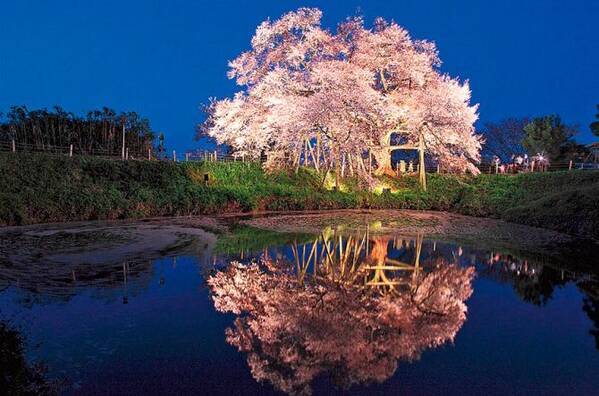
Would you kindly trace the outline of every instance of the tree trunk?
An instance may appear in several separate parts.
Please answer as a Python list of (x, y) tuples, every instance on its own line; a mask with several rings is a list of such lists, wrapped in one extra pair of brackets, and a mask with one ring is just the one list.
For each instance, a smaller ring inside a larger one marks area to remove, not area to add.
[(337, 158), (335, 161), (335, 184), (336, 190), (339, 190), (339, 186), (340, 168), (339, 161)]
[(386, 147), (382, 147), (371, 150), (373, 156), (376, 162), (376, 166), (375, 175), (381, 175), (386, 174), (391, 176), (395, 175), (392, 168), (391, 157), (391, 151), (388, 146)]
[(320, 166), (321, 148), (321, 140), (320, 131), (317, 136), (316, 145), (316, 166), (318, 167)]
[(310, 153), (312, 157), (315, 168), (318, 173), (319, 171), (319, 162), (315, 154), (311, 144), (308, 139), (307, 143)]
[(381, 138), (379, 142), (379, 146), (372, 149), (370, 149), (376, 161), (376, 166), (375, 175), (381, 175), (385, 174), (388, 175), (393, 176), (394, 174), (392, 167), (391, 158), (391, 151), (390, 147), (391, 139), (391, 131)]

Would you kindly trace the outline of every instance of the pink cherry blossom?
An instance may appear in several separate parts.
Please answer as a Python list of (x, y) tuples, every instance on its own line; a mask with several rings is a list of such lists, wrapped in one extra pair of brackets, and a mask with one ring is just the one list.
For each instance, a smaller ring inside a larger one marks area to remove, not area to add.
[(274, 21), (264, 21), (257, 29), (251, 41), (251, 48), (229, 63), (229, 77), (234, 78), (242, 90), (231, 99), (215, 100), (209, 107), (207, 120), (201, 129), (220, 144), (228, 144), (234, 152), (256, 157), (264, 153), (268, 158), (267, 167), (277, 168), (304, 165), (337, 170), (346, 163), (353, 173), (367, 177), (366, 160), (371, 153), (375, 161), (371, 164), (378, 173), (389, 172), (391, 165), (391, 136), (397, 134), (406, 144), (415, 144), (422, 134), (428, 156), (449, 171), (477, 173), (473, 164), (479, 160), (482, 139), (474, 130), (478, 106), (470, 104), (471, 94), (468, 81), (462, 82), (441, 72), (438, 52), (434, 42), (412, 39), (406, 30), (394, 22), (376, 19), (373, 28), (365, 27), (362, 18), (352, 18), (340, 24), (334, 33), (321, 26), (322, 11), (314, 8), (301, 8)]

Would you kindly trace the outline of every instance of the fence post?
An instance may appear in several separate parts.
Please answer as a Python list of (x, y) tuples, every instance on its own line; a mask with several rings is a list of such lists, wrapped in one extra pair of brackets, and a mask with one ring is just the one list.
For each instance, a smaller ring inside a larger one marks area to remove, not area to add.
[(495, 174), (498, 174), (498, 162), (495, 162)]
[(126, 150), (125, 159), (128, 160), (129, 158), (129, 149), (127, 146)]
[(215, 149), (214, 154), (214, 162), (217, 162), (218, 161), (217, 152)]
[(15, 139), (12, 139), (12, 151), (13, 153), (16, 152), (16, 144)]
[(569, 170), (572, 170), (573, 162), (571, 159), (569, 162)]
[(173, 161), (176, 162), (177, 160), (176, 156), (176, 152), (177, 151), (173, 150)]
[(149, 148), (148, 151), (148, 160), (151, 160), (151, 148)]
[(187, 162), (189, 159), (189, 153), (187, 153), (189, 152), (185, 153), (185, 161)]
[(437, 172), (435, 173), (439, 174), (440, 172), (440, 164), (437, 164)]
[(73, 144), (71, 144), (70, 147), (69, 153), (69, 157), (72, 157), (73, 155)]

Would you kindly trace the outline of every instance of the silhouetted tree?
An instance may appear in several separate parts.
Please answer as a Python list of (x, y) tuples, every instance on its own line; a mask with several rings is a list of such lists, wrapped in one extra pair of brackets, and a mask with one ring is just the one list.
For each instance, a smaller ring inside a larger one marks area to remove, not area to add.
[(522, 144), (524, 138), (526, 134), (524, 130), (525, 126), (531, 121), (527, 118), (507, 118), (495, 123), (490, 122), (484, 124), (483, 133), (486, 141), (483, 147), (483, 156), (490, 158), (497, 155), (503, 162), (507, 162), (513, 154), (523, 153), (525, 150)]
[(24, 106), (12, 106), (4, 118), (0, 114), (0, 142), (7, 142), (14, 139), (17, 144), (26, 144), (37, 150), (50, 150), (56, 147), (66, 147), (73, 143), (76, 150), (80, 152), (108, 154), (119, 154), (122, 146), (122, 128), (124, 124), (126, 145), (131, 153), (144, 153), (152, 146), (155, 136), (148, 119), (140, 116), (134, 112), (125, 112), (118, 114), (112, 109), (105, 107), (100, 110), (88, 111), (85, 117), (80, 117), (57, 106), (50, 111), (46, 109), (30, 110)]

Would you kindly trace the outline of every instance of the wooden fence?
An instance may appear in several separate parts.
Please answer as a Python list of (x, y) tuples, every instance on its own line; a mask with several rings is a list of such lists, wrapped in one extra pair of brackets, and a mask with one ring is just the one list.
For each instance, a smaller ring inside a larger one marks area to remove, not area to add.
[[(48, 146), (42, 147), (10, 141), (0, 141), (0, 152), (11, 152), (42, 153), (63, 156), (91, 156), (114, 160), (150, 160), (181, 161), (237, 162), (257, 162), (256, 160), (240, 155), (224, 153), (217, 150), (209, 151), (199, 151), (183, 153), (178, 153), (174, 150), (170, 152), (157, 152), (153, 149), (149, 149), (145, 152), (133, 152), (128, 149), (111, 151), (99, 149), (88, 150), (79, 148), (73, 145), (67, 146)], [(541, 171), (546, 172), (572, 170), (599, 170), (599, 164), (567, 161), (565, 162), (553, 162), (544, 168), (532, 169), (532, 171)], [(511, 174), (531, 171), (530, 166), (510, 169), (502, 171), (500, 167), (493, 163), (480, 163), (477, 168), (484, 174), (493, 174), (498, 173)], [(419, 169), (419, 163), (407, 163), (401, 164), (397, 162), (396, 167), (397, 174), (410, 173), (417, 173)], [(427, 164), (425, 169), (426, 173), (446, 173), (442, 166)], [(261, 158), (259, 162), (264, 162), (265, 158)]]
[(46, 146), (42, 147), (29, 144), (17, 143), (14, 141), (0, 141), (0, 152), (29, 153), (40, 153), (53, 155), (73, 157), (74, 156), (91, 156), (114, 160), (151, 160), (182, 161), (212, 161), (227, 162), (236, 161), (251, 162), (243, 156), (227, 154), (216, 151), (206, 151), (180, 154), (175, 151), (168, 152), (157, 152), (157, 150), (151, 148), (144, 152), (132, 151), (128, 148), (109, 151), (101, 149), (82, 149), (74, 145), (66, 146)]

